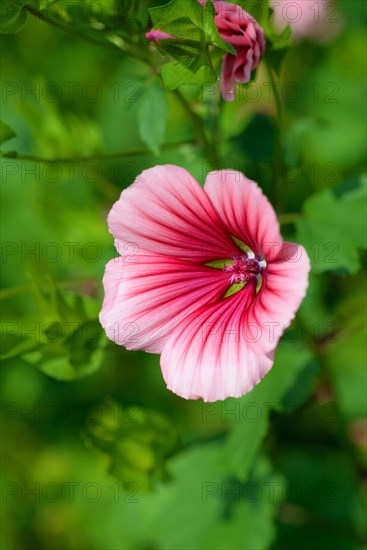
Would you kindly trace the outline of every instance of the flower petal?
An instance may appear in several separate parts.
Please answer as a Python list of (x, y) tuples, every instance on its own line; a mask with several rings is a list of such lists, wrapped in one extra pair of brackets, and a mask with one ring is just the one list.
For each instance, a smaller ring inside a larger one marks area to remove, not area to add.
[(175, 393), (187, 399), (200, 398), (208, 402), (226, 399), (228, 397), (240, 397), (252, 389), (270, 369), (273, 363), (272, 354), (261, 356), (255, 355), (248, 347), (242, 321), (246, 306), (254, 291), (254, 286), (250, 284), (248, 288), (216, 304), (203, 306), (186, 318), (179, 324), (165, 343), (161, 357), (161, 365), (163, 376), (169, 389)]
[(235, 72), (234, 65), (237, 57), (231, 54), (226, 54), (223, 59), (222, 74), (222, 82), (221, 86), (223, 99), (228, 102), (234, 101), (235, 97), (236, 87), (234, 72)]
[(246, 326), (248, 327), (247, 337), (250, 348), (256, 354), (261, 355), (275, 348), (282, 334), (292, 321), (299, 306), (305, 296), (308, 285), (308, 274), (310, 270), (310, 261), (304, 248), (298, 244), (285, 242), (276, 259), (268, 265), (264, 273), (262, 287), (247, 312)]
[(235, 74), (235, 80), (240, 83), (246, 83), (250, 80), (251, 76), (251, 72), (253, 64), (253, 50), (249, 49), (247, 50), (243, 49), (238, 54), (235, 64), (234, 68)]
[(204, 263), (229, 257), (237, 251), (223, 223), (203, 190), (192, 176), (185, 170), (176, 166), (166, 165), (152, 168), (143, 172), (130, 187), (123, 191), (119, 199), (113, 207), (108, 217), (109, 229), (121, 246), (134, 245), (140, 249), (159, 254)]
[(164, 343), (172, 331), (183, 319), (201, 306), (219, 300), (225, 293), (228, 287), (228, 274), (221, 270), (203, 265), (191, 264), (180, 260), (147, 253), (143, 251), (132, 258), (116, 258), (108, 263), (103, 281), (105, 289), (105, 298), (100, 316), (100, 320), (109, 338), (128, 349), (141, 349), (153, 353), (160, 353)]
[(283, 243), (279, 228), (279, 224), (275, 213), (270, 203), (256, 183), (235, 170), (223, 170), (209, 173), (206, 180), (204, 188), (228, 230), (231, 234), (239, 239), (252, 249), (255, 254), (264, 255), (268, 264), (274, 256), (274, 251), (277, 255)]

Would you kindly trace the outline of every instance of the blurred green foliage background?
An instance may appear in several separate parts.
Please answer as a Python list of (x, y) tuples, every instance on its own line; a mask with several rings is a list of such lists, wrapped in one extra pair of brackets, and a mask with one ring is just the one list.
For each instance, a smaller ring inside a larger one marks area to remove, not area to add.
[[(158, 74), (163, 57), (143, 37), (151, 25), (148, 8), (162, 4), (158, 1), (107, 0), (98, 2), (3, 2), (1, 14), (6, 33), (2, 35), (1, 141), (2, 205), (2, 470), (2, 549), (235, 550), (360, 550), (366, 547), (366, 392), (364, 251), (366, 247), (364, 158), (366, 146), (365, 4), (358, 0), (339, 0), (337, 13), (340, 30), (333, 40), (321, 46), (306, 40), (292, 44), (268, 27), (269, 65), (279, 74), (277, 88), (284, 108), (281, 123), (275, 119), (276, 103), (264, 62), (248, 85), (239, 86), (235, 103), (222, 103), (218, 81), (179, 88), (179, 93), (166, 91)], [(274, 368), (254, 390), (241, 399), (212, 404), (180, 399), (165, 388), (157, 356), (127, 351), (106, 340), (97, 318), (103, 297), (101, 282), (106, 262), (116, 254), (106, 223), (106, 215), (119, 194), (144, 168), (169, 162), (187, 168), (201, 183), (212, 168), (236, 168), (260, 184), (279, 214), (284, 237), (305, 244), (312, 262), (309, 292), (293, 325), (287, 330), (277, 351)], [(212, 52), (215, 68), (224, 52)], [(271, 49), (285, 55), (280, 66)], [(215, 154), (205, 146), (205, 137), (214, 144)], [(251, 10), (257, 1), (238, 3)], [(149, 58), (151, 67), (137, 57)]]

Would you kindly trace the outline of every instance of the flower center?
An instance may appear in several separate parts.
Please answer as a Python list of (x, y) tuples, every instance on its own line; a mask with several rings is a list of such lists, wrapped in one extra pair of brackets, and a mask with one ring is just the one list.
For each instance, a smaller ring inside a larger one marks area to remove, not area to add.
[(253, 252), (245, 252), (240, 256), (232, 256), (233, 261), (233, 265), (227, 265), (222, 269), (229, 274), (230, 274), (229, 281), (232, 284), (246, 283), (251, 280), (255, 280), (261, 284), (262, 272), (266, 267), (266, 262), (264, 258), (258, 259), (254, 256)]

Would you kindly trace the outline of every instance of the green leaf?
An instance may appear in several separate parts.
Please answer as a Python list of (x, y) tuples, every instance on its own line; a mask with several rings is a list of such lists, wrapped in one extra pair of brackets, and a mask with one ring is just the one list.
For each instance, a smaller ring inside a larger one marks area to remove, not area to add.
[(69, 339), (66, 344), (69, 346), (69, 357), (70, 363), (77, 371), (79, 367), (87, 365), (92, 362), (96, 351), (97, 353), (103, 334), (102, 327), (98, 321), (87, 321), (87, 322), (80, 324), (75, 331), (71, 334)]
[[(216, 444), (198, 445), (184, 450), (170, 460), (167, 467), (171, 481), (159, 487), (157, 491), (142, 500), (140, 506), (130, 512), (134, 514), (132, 524), (141, 525), (140, 536), (140, 548), (158, 548), (166, 550), (177, 548), (193, 550), (199, 548), (209, 548), (204, 542), (215, 522), (219, 520), (223, 506), (220, 496), (221, 483), (226, 479), (226, 473), (222, 458), (221, 445)], [(177, 506), (177, 494), (180, 494), (180, 506)], [(209, 494), (212, 487), (214, 494)]]
[(54, 344), (52, 348), (49, 346), (33, 354), (24, 354), (23, 357), (27, 362), (37, 367), (40, 371), (54, 379), (65, 382), (77, 380), (90, 375), (97, 371), (101, 366), (104, 354), (102, 340), (101, 344), (93, 355), (91, 355), (87, 363), (83, 362), (76, 365), (72, 363), (64, 346), (58, 348)]
[(207, 39), (211, 45), (215, 46), (227, 53), (231, 54), (236, 55), (236, 51), (234, 47), (230, 44), (224, 41), (221, 37), (218, 30), (214, 20), (215, 16), (215, 10), (214, 5), (211, 0), (207, 0), (205, 7), (204, 25), (204, 29)]
[(337, 323), (340, 329), (328, 344), (325, 351), (337, 395), (337, 401), (343, 414), (349, 419), (365, 417), (367, 413), (366, 396), (367, 383), (366, 360), (366, 345), (367, 335), (365, 319), (366, 299), (362, 280), (356, 286), (354, 292), (340, 306), (337, 311)]
[(162, 66), (162, 76), (167, 89), (172, 90), (183, 84), (197, 85), (216, 81), (217, 76), (212, 64), (209, 46), (214, 46), (226, 52), (234, 54), (236, 52), (231, 45), (224, 42), (220, 36), (214, 21), (215, 9), (209, 0), (205, 7), (201, 6), (197, 0), (172, 0), (168, 5), (149, 9), (154, 27), (173, 36), (175, 38), (158, 41), (157, 45), (163, 54), (172, 57), (175, 61)]
[(154, 410), (133, 406), (122, 408), (113, 398), (106, 398), (102, 404), (97, 407), (96, 414), (91, 413), (91, 419), (88, 423), (86, 436), (89, 442), (109, 456), (109, 472), (116, 476), (120, 481), (127, 483), (133, 481), (139, 485), (139, 489), (145, 492), (151, 490), (153, 480), (163, 479), (165, 475), (165, 461), (175, 448), (177, 437), (175, 429), (167, 417)]
[(10, 139), (16, 136), (16, 135), (15, 131), (10, 128), (7, 124), (0, 120), (0, 144), (1, 144)]
[(317, 273), (333, 270), (343, 270), (352, 274), (357, 272), (360, 266), (360, 262), (358, 250), (366, 248), (366, 201), (367, 179), (362, 177), (355, 181), (351, 180), (341, 188), (323, 190), (309, 198), (304, 204), (304, 217), (297, 222), (297, 241), (304, 245), (307, 250), (312, 262), (312, 269)]
[(195, 72), (193, 72), (180, 62), (175, 61), (162, 65), (162, 77), (167, 90), (173, 90), (182, 85), (199, 85), (216, 81), (216, 74), (213, 68), (208, 66), (203, 65)]
[(210, 0), (203, 8), (197, 0), (173, 0), (166, 5), (149, 9), (153, 24), (153, 27), (172, 35), (176, 38), (199, 43), (203, 46), (208, 45), (216, 46), (226, 52), (234, 54), (236, 53), (231, 45), (223, 41), (218, 31), (214, 21), (215, 10)]
[(0, 151), (0, 157), (7, 158), (17, 158), (18, 154), (17, 151)]
[(1, 360), (6, 360), (22, 356), (28, 352), (38, 350), (41, 346), (41, 344), (34, 341), (35, 339), (25, 338), (20, 335), (12, 335), (7, 333), (8, 323), (2, 323), (1, 328), (2, 348), (2, 352), (0, 356)]
[[(99, 127), (96, 122), (83, 116), (79, 117), (76, 113), (62, 113), (58, 104), (55, 102), (46, 101), (44, 97), (41, 97), (39, 102), (22, 102), (20, 106), (22, 113), (29, 122), (35, 147), (41, 156), (45, 158), (59, 158), (79, 156), (87, 157), (100, 152), (102, 148), (102, 140)], [(40, 76), (37, 80), (37, 86), (41, 86), (45, 85), (45, 81)], [(36, 85), (35, 80), (32, 84)]]
[(279, 73), (281, 66), (283, 60), (288, 50), (292, 43), (291, 38), (291, 30), (290, 26), (287, 26), (280, 35), (273, 36), (273, 40), (269, 39), (267, 48), (265, 54), (265, 59), (269, 64), (275, 71), (277, 73)]
[(298, 317), (308, 332), (315, 331), (315, 319), (322, 326), (324, 331), (328, 331), (333, 325), (334, 315), (330, 308), (325, 303), (325, 299), (324, 297), (327, 291), (328, 281), (316, 274), (312, 272), (309, 275), (309, 283), (306, 296), (305, 297), (298, 312)]
[(26, 7), (30, 6), (36, 9), (44, 9), (49, 4), (56, 0), (30, 0), (26, 1), (22, 0), (3, 0), (0, 4), (0, 33), (13, 34), (20, 31), (27, 21), (28, 15)]
[[(269, 423), (268, 416), (268, 411), (262, 411), (260, 417), (254, 421), (241, 419), (239, 424), (231, 431), (226, 442), (225, 451), (227, 455), (229, 471), (241, 480), (245, 480), (252, 465), (254, 459), (267, 432)], [(245, 403), (241, 403), (239, 407), (246, 407)], [(246, 409), (250, 412), (251, 405)]]
[(231, 483), (227, 481), (221, 487), (222, 499), (226, 506), (222, 521), (215, 522), (208, 536), (206, 547), (212, 550), (228, 550), (230, 540), (230, 548), (238, 550), (243, 549), (265, 549), (270, 547), (276, 535), (275, 515), (285, 487), (285, 478), (274, 471), (269, 461), (264, 457), (260, 455), (257, 460), (248, 482), (240, 485), (236, 479)]
[[(284, 478), (276, 473), (267, 459), (259, 456), (247, 485), (233, 478), (226, 469), (221, 444), (214, 443), (191, 446), (170, 459), (167, 465), (170, 481), (163, 485), (158, 486), (156, 492), (143, 497), (139, 506), (131, 507), (129, 511), (131, 520), (129, 529), (133, 535), (134, 525), (140, 525), (139, 540), (137, 546), (141, 548), (158, 548), (163, 550), (180, 549), (195, 550), (199, 548), (218, 550), (264, 549), (268, 548), (275, 534), (274, 515), (283, 492)], [(261, 488), (261, 499), (259, 490), (253, 499), (254, 488)], [(180, 506), (177, 505), (177, 495), (180, 495)], [(273, 487), (274, 493), (268, 491)]]
[(167, 118), (168, 116), (168, 105), (166, 93), (158, 84), (153, 84), (145, 89), (138, 105), (138, 121), (139, 133), (144, 144), (157, 156), (159, 157), (161, 146), (164, 142)]
[(23, 1), (15, 1), (11, 2), (7, 1), (3, 1), (0, 5), (0, 32), (3, 33), (10, 34), (18, 32), (26, 23), (28, 14), (24, 7), (27, 3)]
[(6, 332), (6, 322), (2, 328), (6, 341), (10, 343), (3, 351), (3, 359), (8, 359), (20, 357), (49, 376), (58, 380), (67, 381), (75, 380), (91, 374), (97, 370), (102, 364), (106, 339), (98, 319), (99, 304), (90, 298), (68, 292), (62, 292), (54, 286), (47, 293), (33, 281), (34, 293), (38, 308), (38, 316), (34, 319), (29, 319), (24, 324), (25, 328), (18, 338), (9, 338)]
[(282, 343), (277, 350), (274, 365), (264, 379), (247, 394), (239, 400), (226, 400), (223, 411), (235, 411), (235, 414), (228, 412), (229, 418), (234, 417), (234, 424), (227, 438), (225, 449), (229, 469), (231, 473), (240, 479), (245, 480), (262, 441), (267, 432), (269, 413), (271, 409), (282, 410), (282, 398), (292, 386), (298, 374), (306, 365), (311, 357), (311, 353), (299, 343), (288, 344)]

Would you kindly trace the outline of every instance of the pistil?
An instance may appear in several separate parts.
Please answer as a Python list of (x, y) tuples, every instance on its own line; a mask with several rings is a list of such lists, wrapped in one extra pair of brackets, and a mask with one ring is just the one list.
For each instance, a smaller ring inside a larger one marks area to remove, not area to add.
[(232, 284), (246, 283), (251, 280), (255, 280), (258, 281), (261, 276), (261, 272), (266, 266), (266, 261), (262, 258), (258, 259), (251, 253), (245, 253), (240, 256), (232, 256), (233, 264), (223, 268), (224, 271), (230, 274), (229, 282)]

